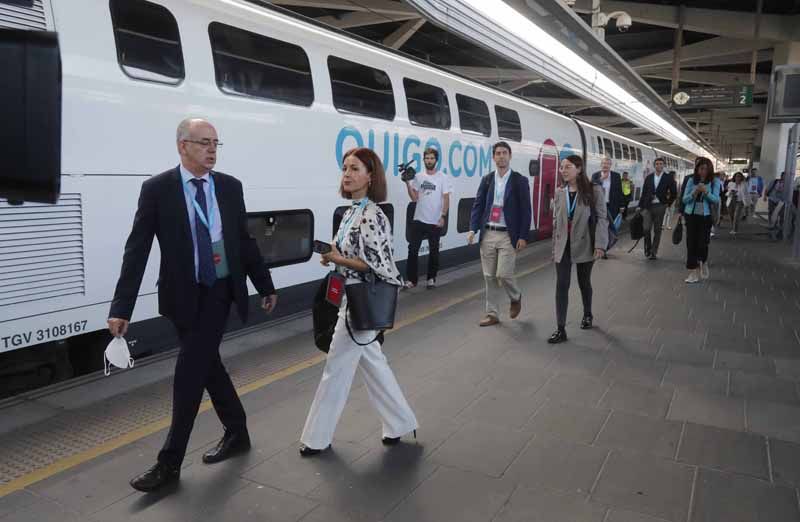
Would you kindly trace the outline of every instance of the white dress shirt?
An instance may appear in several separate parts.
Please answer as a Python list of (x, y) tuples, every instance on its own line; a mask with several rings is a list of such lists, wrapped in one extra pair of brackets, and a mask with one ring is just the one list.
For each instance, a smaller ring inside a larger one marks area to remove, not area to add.
[(494, 178), (495, 183), (494, 192), (494, 197), (493, 206), (500, 207), (501, 210), (499, 216), (499, 220), (495, 221), (491, 221), (491, 214), (490, 217), (490, 222), (496, 226), (506, 227), (507, 225), (504, 216), (503, 208), (506, 188), (508, 180), (511, 175), (511, 170), (510, 167), (502, 177), (496, 171)]
[(601, 177), (605, 198), (605, 203), (608, 205), (610, 201), (610, 196), (611, 176), (610, 171), (605, 179), (602, 178), (602, 172)]

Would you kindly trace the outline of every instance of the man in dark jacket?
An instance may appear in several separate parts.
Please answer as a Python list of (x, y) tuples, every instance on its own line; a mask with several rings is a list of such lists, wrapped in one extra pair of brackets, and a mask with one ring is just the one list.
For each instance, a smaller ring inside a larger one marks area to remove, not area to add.
[(664, 217), (666, 210), (677, 198), (677, 185), (672, 175), (664, 172), (665, 160), (657, 157), (654, 161), (655, 172), (650, 174), (645, 178), (638, 206), (643, 215), (644, 233), (644, 243), (645, 257), (656, 261), (660, 242)]
[(278, 297), (255, 240), (248, 233), (242, 185), (236, 178), (214, 171), (219, 143), (216, 131), (210, 123), (200, 119), (186, 119), (177, 129), (177, 146), (181, 161), (179, 166), (144, 181), (131, 231), (125, 246), (122, 268), (111, 306), (108, 323), (112, 335), (125, 336), (137, 298), (154, 237), (158, 238), (161, 254), (158, 287), (159, 312), (173, 322), (177, 329), (180, 345), (174, 374), (172, 420), (170, 430), (155, 466), (131, 481), (131, 487), (147, 493), (178, 481), (189, 438), (205, 390), (207, 390), (226, 433), (216, 446), (202, 456), (203, 463), (214, 463), (251, 449), (245, 413), (233, 384), (220, 358), (219, 347), (232, 303), (244, 322), (248, 312), (247, 276), (262, 297), (262, 308), (269, 313), (274, 309)]
[(468, 234), (468, 243), (473, 244), (476, 232), (480, 234), (480, 252), (486, 288), (486, 315), (479, 326), (491, 326), (499, 323), (499, 308), (498, 303), (502, 293), (501, 285), (510, 300), (510, 316), (513, 320), (520, 314), (522, 294), (517, 285), (514, 273), (517, 253), (526, 247), (531, 223), (531, 194), (527, 178), (510, 169), (511, 149), (507, 142), (500, 141), (493, 146), (493, 158), (497, 168), (482, 179), (477, 194), (471, 213), (470, 230)]
[(622, 182), (620, 174), (611, 170), (612, 162), (611, 158), (606, 157), (602, 160), (601, 167), (601, 171), (595, 172), (592, 176), (592, 183), (602, 186), (605, 197), (608, 217), (609, 229), (609, 244), (602, 247), (605, 252), (602, 259), (608, 259), (607, 253), (616, 241), (617, 230), (614, 224), (617, 216), (620, 212), (621, 208), (626, 205), (624, 194), (622, 188)]

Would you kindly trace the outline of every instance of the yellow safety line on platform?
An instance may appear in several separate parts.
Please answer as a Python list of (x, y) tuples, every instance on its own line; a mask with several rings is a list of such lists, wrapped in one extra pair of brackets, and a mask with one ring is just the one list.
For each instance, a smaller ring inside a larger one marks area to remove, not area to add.
[[(84, 451), (57, 461), (40, 469), (13, 480), (6, 484), (0, 484), (0, 498), (66, 470), (94, 459), (121, 447), (135, 442), (170, 426), (171, 417), (166, 417), (148, 424), (104, 443)], [(320, 354), (295, 364), (245, 385), (238, 387), (237, 391), (240, 396), (257, 390), (265, 386), (323, 362), (326, 358), (326, 354)], [(420, 314), (397, 323), (393, 330), (387, 331), (386, 335), (430, 317), (447, 309), (483, 294), (484, 288), (460, 296), (428, 310)], [(519, 272), (516, 277), (526, 276), (553, 264), (547, 262)], [(210, 400), (201, 403), (198, 414), (213, 408)]]

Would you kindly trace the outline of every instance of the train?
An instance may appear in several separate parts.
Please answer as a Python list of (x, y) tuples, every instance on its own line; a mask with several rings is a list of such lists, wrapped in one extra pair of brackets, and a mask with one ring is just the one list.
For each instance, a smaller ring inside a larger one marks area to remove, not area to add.
[[(584, 157), (588, 173), (599, 170), (602, 157), (612, 157), (614, 171), (628, 172), (637, 187), (632, 205), (636, 203), (643, 180), (658, 155), (681, 177), (692, 170), (692, 156), (680, 157), (547, 108), (533, 102), (273, 6), (240, 0), (34, 0), (29, 7), (0, 4), (0, 29), (11, 26), (26, 9), (41, 19), (41, 28), (57, 32), (61, 66), (61, 194), (57, 203), (14, 203), (0, 199), (0, 398), (103, 368), (102, 350), (109, 339), (105, 324), (142, 181), (179, 163), (175, 142), (176, 125), (187, 116), (205, 117), (216, 126), (222, 143), (216, 169), (242, 180), (250, 227), (274, 276), (283, 315), (308, 310), (316, 283), (326, 270), (311, 260), (313, 239), (331, 239), (347, 203), (337, 194), (342, 153), (355, 145), (376, 149), (387, 169), (389, 197), (382, 205), (393, 226), (395, 255), (401, 266), (407, 254), (407, 227), (414, 214), (397, 167), (412, 160), (421, 167), (421, 152), (428, 146), (440, 150), (440, 170), (452, 179), (454, 191), (440, 246), (443, 267), (478, 258), (476, 247), (467, 244), (470, 211), (480, 179), (492, 170), (491, 145), (501, 139), (512, 145), (512, 169), (531, 177), (532, 239), (545, 239), (552, 233), (552, 202), (560, 159), (573, 153)], [(146, 268), (128, 338), (134, 358), (150, 355), (175, 344), (171, 326), (157, 314), (156, 288), (159, 253), (156, 241)], [(230, 330), (248, 327), (231, 318)]]

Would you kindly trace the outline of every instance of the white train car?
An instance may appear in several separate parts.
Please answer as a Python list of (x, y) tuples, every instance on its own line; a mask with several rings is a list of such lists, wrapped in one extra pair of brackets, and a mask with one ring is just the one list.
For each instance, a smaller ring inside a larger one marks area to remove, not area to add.
[[(280, 308), (285, 314), (308, 307), (315, 281), (324, 276), (324, 269), (310, 260), (312, 239), (331, 239), (344, 202), (337, 193), (341, 155), (348, 148), (362, 145), (374, 148), (385, 162), (390, 196), (384, 207), (393, 223), (397, 260), (407, 257), (406, 225), (413, 212), (396, 165), (419, 157), (427, 145), (440, 149), (440, 169), (451, 177), (455, 188), (441, 250), (445, 266), (478, 255), (466, 242), (470, 210), (480, 178), (492, 170), (491, 145), (500, 139), (509, 142), (513, 150), (512, 168), (531, 177), (535, 237), (548, 237), (552, 229), (551, 203), (560, 157), (574, 153), (588, 158), (589, 171), (599, 168), (600, 144), (611, 138), (617, 167), (640, 177), (654, 152), (646, 146), (416, 60), (276, 9), (237, 0), (37, 0), (36, 5), (51, 10), (59, 37), (63, 77), (61, 198), (57, 204), (0, 205), (0, 374), (11, 375), (21, 359), (35, 373), (38, 362), (68, 359), (78, 373), (98, 367), (109, 305), (143, 180), (178, 164), (174, 133), (179, 120), (191, 115), (208, 118), (216, 127), (223, 143), (216, 168), (241, 179), (252, 227), (281, 294)], [(156, 241), (142, 283), (131, 330), (134, 355), (147, 354), (171, 342), (165, 322), (157, 317), (156, 287), (159, 253)], [(57, 380), (72, 373), (59, 365)]]

